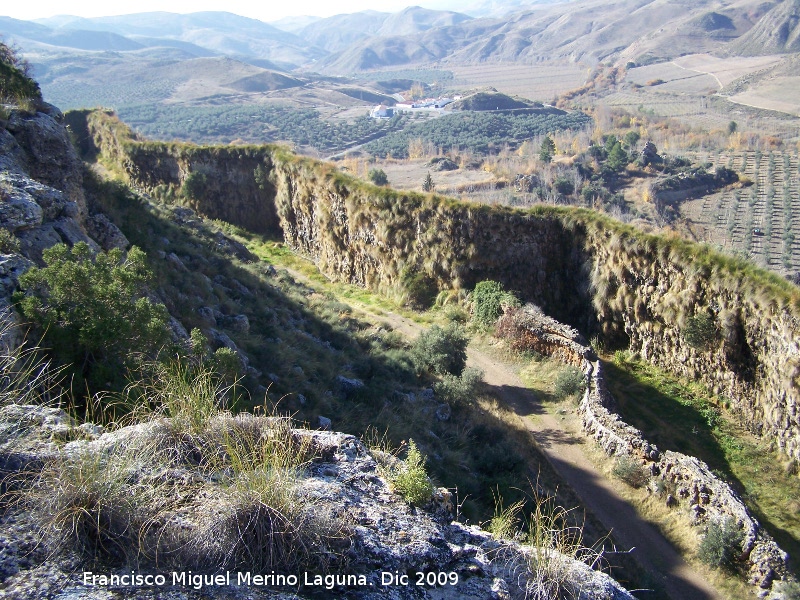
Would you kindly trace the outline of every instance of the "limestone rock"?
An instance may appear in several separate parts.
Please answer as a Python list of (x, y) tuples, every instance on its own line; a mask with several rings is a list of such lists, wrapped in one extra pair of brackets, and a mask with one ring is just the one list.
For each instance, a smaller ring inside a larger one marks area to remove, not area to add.
[(17, 254), (12, 254), (8, 255), (0, 254), (0, 296), (5, 297), (9, 297), (18, 287), (18, 278), (33, 265), (33, 262), (22, 256)]
[[(346, 537), (338, 555), (331, 555), (333, 581), (324, 596), (357, 600), (405, 600), (522, 598), (532, 581), (528, 558), (537, 551), (510, 541), (499, 540), (476, 527), (451, 521), (446, 511), (453, 506), (447, 490), (437, 490), (437, 500), (427, 509), (409, 507), (388, 485), (367, 448), (354, 436), (328, 431), (293, 430), (290, 435), (306, 442), (313, 458), (298, 475), (296, 492), (318, 514), (342, 523)], [(320, 586), (305, 585), (304, 568), (299, 566), (300, 589), (252, 587), (232, 585), (205, 586), (200, 590), (168, 585), (163, 588), (84, 586), (81, 579), (84, 568), (76, 556), (53, 554), (39, 539), (28, 514), (18, 509), (8, 511), (0, 524), (0, 565), (4, 597), (35, 599), (63, 598), (137, 600), (156, 596), (190, 600), (319, 598)], [(164, 418), (103, 433), (93, 439), (76, 439), (63, 446), (52, 443), (53, 431), (75, 426), (62, 411), (28, 406), (0, 408), (0, 432), (14, 432), (13, 440), (0, 444), (0, 456), (8, 457), (18, 451), (49, 460), (113, 453), (122, 449), (146, 448), (165, 443), (173, 425)], [(179, 460), (167, 470), (141, 458), (127, 467), (133, 482), (152, 475), (170, 484), (172, 497), (151, 527), (163, 528), (163, 537), (189, 534), (228, 508), (225, 487)], [(558, 555), (560, 572), (568, 573), (564, 589), (580, 600), (630, 600), (634, 599), (605, 573), (593, 571), (586, 564)], [(234, 428), (265, 434), (275, 422), (272, 418), (223, 414), (213, 418), (207, 431), (229, 432)], [(442, 572), (448, 583), (438, 586), (417, 586), (418, 578)], [(143, 555), (134, 570), (140, 573), (164, 572)], [(192, 561), (204, 556), (182, 555), (181, 564), (172, 564), (166, 572), (193, 568)], [(219, 553), (226, 541), (217, 536), (208, 539), (204, 551)], [(35, 461), (5, 460), (5, 468), (31, 468)], [(106, 574), (130, 574), (131, 566), (124, 565), (108, 569)], [(224, 572), (229, 560), (223, 553), (213, 567)], [(340, 579), (349, 573), (355, 577), (350, 582)], [(410, 575), (407, 580), (394, 579), (394, 575)], [(31, 552), (39, 545), (41, 552)]]
[(3, 227), (13, 232), (22, 229), (29, 229), (41, 225), (43, 218), (43, 212), (41, 207), (35, 201), (32, 196), (23, 190), (18, 189), (14, 189), (9, 193), (6, 188), (0, 188), (0, 227)]
[(113, 223), (102, 212), (89, 217), (86, 221), (86, 227), (87, 231), (92, 238), (97, 241), (103, 250), (106, 251), (116, 248), (121, 250), (125, 250), (130, 246), (130, 242), (117, 226)]
[(342, 375), (338, 375), (335, 380), (337, 391), (345, 397), (348, 397), (365, 387), (364, 382), (359, 379), (353, 378), (348, 378)]

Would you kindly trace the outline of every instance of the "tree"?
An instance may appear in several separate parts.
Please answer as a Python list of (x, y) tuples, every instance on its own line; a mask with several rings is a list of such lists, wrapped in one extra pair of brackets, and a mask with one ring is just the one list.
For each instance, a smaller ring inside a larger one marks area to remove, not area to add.
[(607, 166), (612, 170), (616, 172), (621, 171), (629, 163), (629, 157), (622, 147), (619, 141), (615, 138), (612, 146), (608, 151), (608, 156), (606, 162)]
[(636, 145), (640, 139), (640, 134), (636, 131), (631, 130), (627, 133), (624, 138), (625, 142), (629, 149), (634, 150)]
[(738, 128), (738, 124), (734, 121), (730, 121), (728, 125), (728, 133), (731, 135), (736, 132)]
[(422, 189), (425, 192), (433, 192), (435, 189), (435, 185), (432, 179), (430, 172), (428, 172), (423, 182)]
[(44, 331), (44, 338), (58, 359), (65, 364), (72, 364), (80, 376), (103, 383), (120, 377), (121, 367), (130, 363), (136, 353), (154, 356), (168, 337), (168, 314), (164, 305), (154, 303), (145, 296), (145, 286), (151, 275), (145, 264), (145, 253), (134, 245), (125, 258), (119, 248), (93, 257), (89, 245), (78, 241), (71, 250), (62, 243), (43, 251), (44, 268), (32, 267), (19, 278), (21, 290), (14, 297), (23, 315)]
[(381, 169), (374, 168), (369, 170), (368, 175), (369, 180), (374, 184), (379, 186), (383, 186), (388, 185), (388, 178), (385, 172)]
[(556, 150), (555, 143), (549, 135), (546, 135), (541, 145), (539, 156), (542, 161), (546, 163), (550, 163)]
[(182, 192), (185, 197), (194, 200), (199, 200), (204, 198), (207, 187), (207, 178), (205, 174), (197, 171), (193, 171), (187, 175), (182, 186)]
[(556, 178), (553, 184), (554, 189), (560, 194), (564, 196), (568, 196), (574, 193), (575, 189), (573, 181), (568, 178), (564, 176), (560, 176)]

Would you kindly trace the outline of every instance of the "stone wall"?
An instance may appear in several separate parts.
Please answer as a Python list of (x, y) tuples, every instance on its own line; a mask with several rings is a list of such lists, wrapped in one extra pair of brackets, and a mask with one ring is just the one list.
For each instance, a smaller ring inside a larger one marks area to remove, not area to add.
[[(743, 421), (755, 433), (772, 438), (787, 455), (800, 459), (800, 294), (795, 286), (752, 266), (680, 239), (649, 235), (585, 209), (541, 206), (526, 211), (472, 204), (440, 197), (381, 189), (343, 175), (332, 165), (296, 156), (279, 147), (210, 147), (136, 142), (120, 122), (106, 113), (91, 113), (87, 128), (99, 153), (122, 169), (132, 185), (151, 193), (180, 190), (190, 172), (201, 171), (211, 183), (202, 199), (189, 201), (200, 213), (258, 231), (280, 231), (288, 245), (312, 259), (328, 277), (385, 291), (398, 288), (403, 272), (421, 271), (435, 280), (441, 290), (468, 289), (483, 279), (496, 279), (523, 299), (540, 305), (548, 314), (591, 335), (601, 335), (609, 345), (619, 345), (676, 374), (705, 382), (714, 392), (726, 396)], [(688, 319), (701, 312), (710, 315), (718, 333), (707, 347), (698, 350), (686, 342), (683, 332)], [(268, 185), (259, 186), (253, 174), (257, 166), (268, 171)]]
[(747, 562), (749, 582), (753, 585), (768, 589), (775, 580), (787, 576), (787, 556), (751, 514), (742, 500), (726, 483), (713, 474), (708, 466), (697, 458), (670, 451), (661, 451), (645, 439), (640, 431), (626, 423), (616, 413), (616, 403), (606, 384), (601, 363), (577, 331), (546, 316), (538, 307), (527, 305), (521, 309), (506, 313), (498, 322), (498, 330), (506, 336), (535, 350), (581, 368), (585, 374), (587, 386), (580, 404), (580, 414), (585, 432), (595, 440), (610, 457), (629, 456), (636, 460), (649, 478), (648, 488), (653, 492), (656, 488), (656, 481), (660, 479), (676, 490), (674, 495), (666, 499), (668, 504), (681, 512), (692, 525), (703, 526), (710, 521), (720, 522), (731, 518), (744, 533), (741, 555)]

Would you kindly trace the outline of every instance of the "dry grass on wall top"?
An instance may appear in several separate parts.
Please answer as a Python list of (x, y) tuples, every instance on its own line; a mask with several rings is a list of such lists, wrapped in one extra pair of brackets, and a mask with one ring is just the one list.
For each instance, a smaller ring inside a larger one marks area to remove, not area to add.
[[(210, 147), (135, 141), (122, 123), (106, 113), (92, 113), (87, 117), (114, 160), (131, 170), (131, 163), (147, 163), (147, 155), (176, 156), (212, 165), (221, 160), (233, 162), (247, 156), (259, 156), (271, 170), (267, 176), (273, 187), (268, 194), (247, 196), (251, 202), (273, 202), (288, 245), (312, 257), (327, 276), (389, 292), (400, 285), (400, 273), (413, 269), (435, 280), (439, 289), (469, 288), (482, 279), (494, 279), (543, 307), (545, 311), (592, 334), (598, 324), (607, 333), (642, 346), (647, 341), (655, 351), (649, 360), (675, 363), (672, 368), (682, 371), (686, 364), (710, 381), (730, 376), (741, 378), (735, 361), (727, 365), (716, 353), (694, 349), (682, 339), (681, 330), (696, 312), (710, 309), (720, 321), (729, 321), (728, 311), (740, 307), (741, 337), (764, 357), (790, 343), (800, 320), (800, 293), (794, 285), (753, 265), (674, 236), (648, 234), (589, 209), (546, 205), (523, 209), (477, 205), (435, 195), (396, 191), (361, 181), (339, 171), (334, 165), (292, 154), (288, 149), (271, 145), (256, 148)], [(779, 402), (780, 393), (797, 396), (796, 384), (778, 373), (779, 366), (767, 361), (761, 364), (763, 385), (746, 393)], [(223, 217), (244, 219), (236, 225), (252, 228), (245, 210)], [(230, 198), (237, 198), (237, 190), (230, 189)], [(776, 393), (768, 393), (765, 387), (776, 387)]]

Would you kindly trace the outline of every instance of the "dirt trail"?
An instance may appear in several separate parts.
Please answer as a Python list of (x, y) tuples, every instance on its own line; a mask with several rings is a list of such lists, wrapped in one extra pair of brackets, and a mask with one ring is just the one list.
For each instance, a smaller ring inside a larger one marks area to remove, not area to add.
[[(615, 491), (620, 482), (610, 480), (597, 470), (584, 453), (584, 444), (593, 443), (582, 436), (577, 436), (566, 428), (558, 419), (544, 410), (540, 401), (534, 392), (526, 388), (518, 376), (509, 366), (474, 347), (468, 347), (468, 364), (484, 371), (484, 382), (501, 401), (523, 418), (545, 456), (564, 480), (572, 487), (583, 503), (613, 535), (616, 542), (626, 549), (635, 548), (633, 555), (642, 567), (651, 573), (670, 597), (676, 600), (695, 600), (722, 599), (721, 595), (684, 561), (677, 551), (653, 525), (640, 518), (633, 507)], [(397, 314), (387, 313), (380, 318), (411, 339), (418, 335), (423, 327)]]
[[(653, 525), (639, 517), (635, 510), (615, 489), (622, 483), (610, 480), (597, 470), (584, 453), (584, 445), (591, 442), (582, 435), (576, 435), (555, 417), (547, 413), (535, 393), (524, 386), (517, 374), (506, 364), (471, 346), (468, 350), (468, 365), (480, 368), (484, 373), (484, 381), (496, 397), (522, 417), (548, 461), (580, 498), (583, 504), (612, 534), (616, 542), (624, 549), (635, 549), (632, 554), (643, 568), (649, 572), (673, 600), (724, 600), (717, 590), (687, 564), (678, 552)], [(386, 322), (409, 339), (416, 338), (424, 326), (395, 313), (387, 312), (377, 316), (382, 322)], [(287, 269), (294, 278), (312, 285), (308, 278), (298, 271)], [(362, 311), (371, 313), (370, 307), (354, 302)]]

